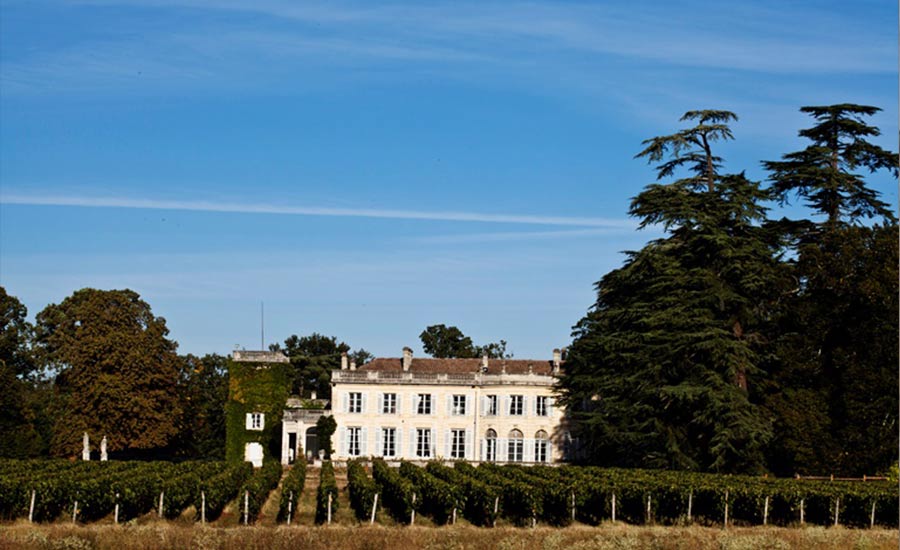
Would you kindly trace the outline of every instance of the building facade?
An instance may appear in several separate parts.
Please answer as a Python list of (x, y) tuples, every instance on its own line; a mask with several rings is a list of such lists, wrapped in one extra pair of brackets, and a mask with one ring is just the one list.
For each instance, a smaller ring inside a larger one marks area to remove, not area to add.
[(556, 349), (550, 361), (497, 359), (414, 359), (411, 349), (405, 347), (401, 358), (378, 358), (357, 369), (343, 360), (341, 370), (332, 374), (332, 413), (338, 426), (335, 435), (335, 460), (373, 456), (393, 460), (424, 461), (434, 459), (503, 462), (548, 463), (562, 460), (569, 444), (569, 435), (563, 425), (564, 412), (555, 400), (553, 388), (562, 365), (560, 352)]

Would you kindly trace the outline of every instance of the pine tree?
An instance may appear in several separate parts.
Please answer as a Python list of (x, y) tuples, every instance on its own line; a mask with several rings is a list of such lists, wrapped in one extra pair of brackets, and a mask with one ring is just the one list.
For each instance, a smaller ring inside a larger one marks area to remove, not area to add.
[(737, 117), (728, 111), (691, 111), (682, 118), (697, 124), (672, 135), (647, 140), (639, 156), (654, 162), (667, 159), (657, 168), (660, 180), (686, 167), (691, 175), (673, 182), (651, 184), (632, 201), (630, 213), (641, 219), (641, 225), (660, 224), (669, 235), (649, 243), (639, 251), (629, 253), (624, 266), (605, 275), (597, 285), (598, 298), (589, 314), (576, 326), (561, 385), (563, 399), (582, 428), (579, 434), (592, 462), (609, 465), (659, 467), (727, 472), (754, 472), (763, 469), (763, 449), (770, 435), (769, 421), (751, 400), (748, 388), (762, 373), (758, 366), (764, 326), (778, 277), (774, 238), (761, 226), (766, 212), (760, 204), (768, 194), (742, 174), (720, 175), (721, 159), (712, 153), (712, 142), (733, 137), (727, 123)]

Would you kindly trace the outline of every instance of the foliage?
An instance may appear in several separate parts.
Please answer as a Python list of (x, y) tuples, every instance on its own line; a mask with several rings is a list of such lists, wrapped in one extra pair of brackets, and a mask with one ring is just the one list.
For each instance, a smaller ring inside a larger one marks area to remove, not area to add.
[(202, 357), (188, 355), (180, 357), (180, 373), (178, 385), (179, 399), (181, 403), (182, 415), (179, 425), (179, 431), (173, 444), (176, 455), (196, 459), (224, 459), (226, 435), (225, 408), (228, 395), (228, 358), (217, 354), (208, 354)]
[(483, 526), (491, 526), (497, 518), (494, 510), (495, 504), (499, 507), (500, 490), (497, 488), (472, 477), (461, 474), (458, 470), (443, 465), (438, 462), (429, 462), (425, 468), (428, 472), (456, 489), (462, 500), (462, 512), (464, 517), (474, 525)]
[(238, 491), (238, 504), (243, 520), (245, 496), (247, 501), (248, 521), (255, 521), (271, 490), (277, 486), (281, 478), (282, 470), (281, 462), (275, 460), (266, 460), (262, 467), (256, 470), (244, 483)]
[(164, 318), (153, 316), (149, 305), (132, 290), (99, 290), (86, 288), (78, 291), (58, 304), (51, 304), (37, 315), (36, 342), (49, 364), (57, 370), (56, 386), (64, 406), (64, 413), (60, 415), (54, 429), (52, 448), (53, 454), (73, 456), (80, 450), (82, 434), (87, 431), (95, 440), (107, 436), (109, 451), (132, 449), (158, 449), (168, 445), (178, 430), (179, 407), (177, 393), (178, 365), (176, 343), (166, 338), (168, 332)]
[[(304, 489), (307, 471), (307, 463), (302, 459), (295, 462), (290, 468), (282, 483), (282, 489), (279, 507), (278, 519), (282, 521), (287, 519), (289, 511), (289, 503), (292, 503), (290, 506), (295, 516), (298, 501)], [(299, 452), (298, 456), (303, 456)]]
[(306, 336), (291, 335), (284, 342), (283, 352), (289, 359), (294, 370), (291, 392), (302, 397), (309, 397), (312, 391), (317, 391), (317, 397), (325, 399), (330, 398), (330, 371), (340, 368), (341, 353), (350, 352), (350, 346), (343, 342), (339, 342), (334, 336), (330, 337), (317, 333)]
[(369, 521), (375, 496), (380, 492), (377, 485), (373, 479), (369, 477), (361, 460), (350, 460), (347, 465), (348, 489), (350, 503), (356, 517), (360, 521)]
[(324, 415), (319, 417), (316, 423), (316, 431), (318, 442), (319, 450), (324, 451), (326, 458), (330, 458), (334, 451), (332, 439), (337, 427), (336, 420), (330, 415)]
[(460, 486), (455, 486), (425, 470), (405, 461), (400, 463), (400, 474), (412, 482), (419, 500), (417, 509), (428, 515), (438, 524), (444, 524), (451, 520), (455, 510), (463, 511), (464, 497)]
[(692, 173), (674, 182), (650, 184), (632, 201), (631, 214), (641, 219), (641, 226), (661, 225), (668, 236), (648, 243), (641, 251), (630, 252), (624, 266), (605, 275), (597, 285), (597, 302), (576, 327), (560, 386), (563, 402), (577, 423), (591, 462), (607, 465), (655, 467), (726, 472), (755, 472), (763, 469), (763, 450), (771, 435), (769, 421), (750, 398), (749, 390), (763, 375), (760, 356), (764, 349), (767, 313), (777, 298), (781, 277), (774, 253), (775, 238), (759, 224), (765, 219), (765, 210), (760, 204), (768, 195), (743, 175), (722, 175), (717, 172), (722, 159), (712, 153), (712, 141), (732, 138), (727, 122), (737, 117), (726, 111), (692, 111), (682, 120), (698, 120), (696, 125), (672, 135), (646, 140), (647, 148), (638, 155), (657, 161), (670, 158), (657, 168), (661, 179), (686, 166)]
[(490, 343), (477, 347), (469, 337), (464, 335), (460, 329), (455, 326), (447, 326), (442, 324), (428, 326), (419, 336), (422, 342), (424, 351), (435, 358), (477, 358), (486, 355), (491, 358), (509, 358), (513, 356), (506, 352), (506, 341), (502, 340), (498, 343)]
[(320, 471), (320, 477), (316, 497), (316, 504), (315, 521), (318, 525), (328, 522), (329, 498), (329, 494), (331, 497), (331, 513), (333, 517), (339, 506), (338, 497), (338, 490), (334, 472), (333, 462), (327, 461), (322, 464)]
[(227, 503), (237, 497), (239, 491), (243, 484), (253, 473), (253, 468), (251, 462), (242, 462), (238, 463), (232, 463), (222, 472), (212, 477), (201, 480), (200, 493), (195, 495), (194, 505), (197, 511), (197, 517), (201, 518), (201, 510), (205, 500), (205, 512), (207, 521), (215, 520), (221, 513)]
[(393, 518), (400, 523), (410, 523), (412, 511), (420, 505), (421, 501), (413, 502), (417, 491), (411, 481), (400, 475), (396, 469), (392, 468), (382, 459), (373, 459), (372, 464), (373, 479), (381, 489), (381, 498), (384, 508), (388, 510)]
[(4, 287), (0, 285), (0, 364), (11, 370), (14, 376), (21, 377), (27, 377), (33, 375), (38, 367), (30, 348), (34, 327), (26, 320), (27, 314), (27, 308), (14, 296), (9, 295)]

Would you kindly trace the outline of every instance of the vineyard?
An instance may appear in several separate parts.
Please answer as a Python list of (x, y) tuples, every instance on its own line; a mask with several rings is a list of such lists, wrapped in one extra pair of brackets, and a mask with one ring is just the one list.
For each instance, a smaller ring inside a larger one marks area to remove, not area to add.
[(403, 462), (398, 469), (378, 459), (371, 462), (351, 461), (344, 470), (326, 462), (322, 468), (308, 472), (306, 466), (298, 463), (283, 476), (281, 465), (273, 461), (254, 471), (248, 463), (204, 462), (134, 462), (0, 461), (0, 520), (97, 522), (111, 517), (116, 524), (143, 517), (215, 522), (230, 503), (244, 524), (256, 523), (267, 501), (271, 500), (270, 522), (300, 525), (300, 506), (308, 506), (315, 523), (370, 523), (436, 525), (463, 523), (479, 526), (560, 527), (573, 524), (596, 525), (611, 521), (636, 525), (833, 526), (894, 528), (898, 527), (898, 487), (885, 481), (841, 481), (780, 479), (659, 471), (603, 469), (586, 467), (513, 466), (430, 463), (423, 467)]

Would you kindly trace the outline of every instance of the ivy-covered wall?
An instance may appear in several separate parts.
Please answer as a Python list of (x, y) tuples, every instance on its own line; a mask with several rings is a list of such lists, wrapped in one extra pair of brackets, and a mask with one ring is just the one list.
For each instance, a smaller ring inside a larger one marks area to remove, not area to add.
[[(262, 445), (266, 458), (272, 458), (281, 436), (281, 426), (282, 416), (291, 386), (291, 365), (287, 363), (262, 363), (230, 361), (228, 369), (229, 373), (229, 396), (225, 407), (226, 417), (226, 460), (239, 462), (244, 460), (245, 445), (250, 442), (258, 442)], [(264, 428), (260, 431), (246, 430), (246, 415), (253, 412), (264, 413)]]

